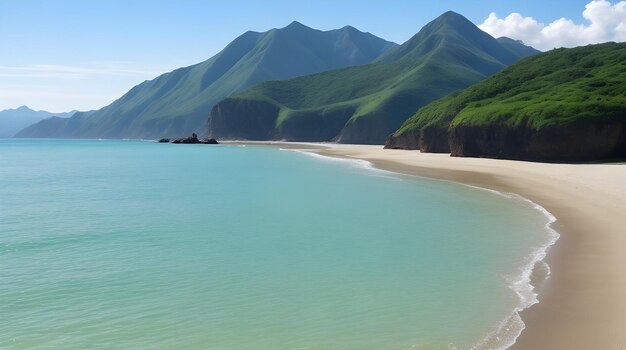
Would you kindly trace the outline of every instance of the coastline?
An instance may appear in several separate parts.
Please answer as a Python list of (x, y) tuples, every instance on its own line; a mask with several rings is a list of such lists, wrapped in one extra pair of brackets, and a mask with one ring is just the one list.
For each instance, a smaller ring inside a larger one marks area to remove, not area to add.
[(626, 255), (623, 250), (626, 246), (626, 164), (568, 164), (538, 163), (480, 158), (458, 158), (443, 154), (424, 154), (417, 151), (385, 150), (380, 146), (271, 142), (243, 142), (243, 144), (267, 145), (313, 152), (325, 156), (365, 160), (377, 168), (394, 172), (457, 182), (501, 192), (517, 194), (541, 206), (554, 215), (558, 220), (551, 225), (560, 235), (558, 242), (550, 248), (544, 262), (550, 267), (550, 278), (542, 281), (531, 278), (540, 302), (519, 313), (526, 327), (510, 349), (620, 349), (626, 347), (626, 277)]

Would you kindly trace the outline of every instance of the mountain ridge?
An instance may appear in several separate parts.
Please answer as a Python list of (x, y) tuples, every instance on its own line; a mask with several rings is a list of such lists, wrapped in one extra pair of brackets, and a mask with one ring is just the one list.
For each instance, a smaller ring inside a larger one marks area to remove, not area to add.
[(456, 13), (449, 11), (429, 23), (408, 41), (387, 51), (371, 64), (334, 70), (282, 81), (265, 82), (223, 100), (213, 107), (207, 123), (210, 137), (238, 139), (277, 139), (295, 141), (335, 141), (347, 143), (384, 143), (387, 136), (395, 130), (422, 105), (455, 90), (463, 88), (492, 74), (520, 58), (519, 54), (503, 46), (494, 38), (485, 33), (464, 17)]
[[(262, 81), (285, 79), (341, 67), (369, 63), (396, 44), (383, 40), (369, 33), (363, 33), (351, 27), (326, 31), (316, 30), (295, 21), (285, 27), (262, 32), (248, 31), (236, 38), (220, 52), (207, 60), (191, 66), (179, 68), (137, 85), (111, 104), (93, 113), (82, 121), (82, 125), (69, 131), (50, 129), (48, 133), (60, 137), (97, 138), (155, 138), (176, 136), (202, 131), (205, 127), (205, 121), (213, 104), (225, 97)], [(39, 125), (42, 129), (35, 132), (43, 135), (51, 125)]]
[(75, 111), (56, 113), (40, 110), (34, 110), (25, 105), (19, 107), (0, 111), (0, 138), (7, 138), (12, 137), (25, 128), (44, 119), (49, 118), (53, 116), (68, 117), (75, 113)]

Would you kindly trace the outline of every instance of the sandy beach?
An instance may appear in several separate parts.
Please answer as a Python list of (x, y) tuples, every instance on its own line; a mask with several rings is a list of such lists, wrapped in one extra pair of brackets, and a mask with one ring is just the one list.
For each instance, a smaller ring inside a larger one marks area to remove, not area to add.
[(454, 181), (500, 191), (516, 193), (541, 205), (553, 214), (558, 220), (552, 225), (561, 235), (555, 246), (551, 247), (545, 260), (551, 269), (550, 279), (535, 283), (535, 290), (539, 295), (539, 303), (524, 311), (521, 316), (527, 326), (511, 349), (626, 349), (626, 234), (626, 164), (551, 164), (477, 158), (458, 158), (443, 154), (423, 154), (418, 151), (385, 150), (380, 146), (270, 143), (282, 147), (307, 149), (322, 155), (366, 160), (378, 168), (400, 173)]

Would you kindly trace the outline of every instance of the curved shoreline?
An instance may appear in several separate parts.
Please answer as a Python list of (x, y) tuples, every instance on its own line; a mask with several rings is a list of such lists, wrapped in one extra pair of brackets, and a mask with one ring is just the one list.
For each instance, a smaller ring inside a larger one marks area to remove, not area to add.
[[(561, 235), (551, 226), (557, 221), (556, 217), (542, 206), (524, 197), (514, 193), (499, 191), (455, 181), (432, 178), (427, 178), (452, 183), (492, 193), (499, 196), (528, 203), (548, 220), (544, 226), (549, 237), (545, 244), (535, 249), (529, 256), (529, 260), (521, 268), (520, 275), (512, 279), (509, 286), (520, 299), (520, 304), (515, 307), (509, 316), (501, 321), (495, 331), (487, 334), (477, 343), (473, 345), (470, 349), (481, 349), (504, 350), (514, 345), (526, 326), (521, 317), (520, 313), (538, 303), (538, 293), (534, 291), (536, 287), (532, 282), (532, 276), (537, 274), (537, 263), (544, 263), (547, 269), (545, 279), (549, 278), (550, 272), (549, 265), (544, 261), (550, 248), (556, 244)], [(281, 147), (281, 150), (295, 151), (301, 153), (331, 159), (338, 159), (348, 161), (364, 162), (369, 170), (375, 170), (399, 174), (399, 173), (377, 168), (368, 160), (328, 156), (314, 150), (286, 149)], [(408, 176), (425, 177), (413, 174), (401, 174)]]
[(510, 282), (510, 288), (517, 294), (520, 299), (520, 303), (507, 318), (501, 321), (497, 328), (496, 332), (488, 334), (485, 338), (475, 345), (470, 349), (482, 349), (503, 350), (511, 348), (525, 329), (526, 325), (521, 317), (521, 313), (534, 305), (539, 303), (537, 287), (533, 281), (533, 276), (540, 274), (537, 270), (539, 263), (544, 263), (546, 270), (545, 274), (540, 275), (545, 279), (550, 278), (550, 267), (545, 261), (548, 252), (557, 242), (561, 235), (552, 226), (557, 221), (556, 217), (542, 206), (518, 194), (498, 191), (482, 187), (456, 182), (456, 183), (481, 190), (486, 191), (515, 200), (519, 200), (530, 204), (534, 210), (538, 211), (548, 220), (544, 227), (549, 238), (545, 245), (536, 248), (530, 255), (530, 259), (526, 264), (522, 266), (520, 276)]
[(526, 326), (510, 349), (619, 349), (626, 346), (626, 322), (624, 318), (626, 311), (626, 284), (625, 279), (626, 257), (623, 251), (626, 246), (626, 164), (550, 164), (474, 158), (452, 158), (445, 154), (423, 154), (418, 151), (382, 150), (375, 146), (338, 146), (316, 149), (318, 154), (368, 160), (377, 168), (403, 173), (453, 181), (502, 192), (515, 193), (545, 208), (558, 219), (553, 226), (562, 236), (544, 260), (552, 270), (551, 279), (535, 287), (540, 302), (519, 313)]
[(626, 349), (626, 285), (626, 192), (626, 164), (555, 164), (476, 158), (458, 158), (443, 154), (424, 154), (417, 151), (385, 150), (380, 146), (271, 142), (251, 143), (312, 151), (325, 156), (366, 160), (376, 168), (399, 173), (452, 181), (506, 193), (515, 193), (543, 207), (557, 218), (553, 227), (561, 236), (544, 260), (551, 268), (551, 278), (540, 284), (532, 278), (540, 302), (520, 313), (526, 327), (510, 349)]

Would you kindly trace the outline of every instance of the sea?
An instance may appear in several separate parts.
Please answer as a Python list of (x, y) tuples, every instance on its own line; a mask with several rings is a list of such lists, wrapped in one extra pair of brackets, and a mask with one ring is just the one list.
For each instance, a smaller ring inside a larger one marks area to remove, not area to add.
[(559, 235), (549, 227), (555, 219), (538, 205), (517, 196), (444, 181), (401, 175), (373, 168), (368, 162), (324, 157), (306, 152), (267, 146), (217, 145), (179, 145), (140, 141), (86, 140), (28, 140), (0, 139), (0, 349), (504, 349), (512, 344), (525, 326), (517, 312), (537, 302), (537, 296), (529, 281), (533, 267), (541, 266), (544, 278), (549, 278), (549, 269), (541, 260)]

